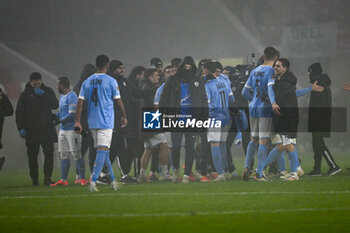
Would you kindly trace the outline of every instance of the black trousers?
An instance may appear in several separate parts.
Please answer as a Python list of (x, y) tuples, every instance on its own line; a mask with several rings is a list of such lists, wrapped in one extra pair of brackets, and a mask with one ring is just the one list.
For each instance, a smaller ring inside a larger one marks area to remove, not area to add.
[(39, 177), (38, 168), (38, 155), (40, 147), (41, 146), (43, 150), (44, 158), (44, 175), (45, 179), (50, 179), (52, 174), (53, 168), (53, 157), (54, 147), (52, 142), (28, 142), (26, 143), (27, 147), (27, 151), (28, 159), (29, 164), (30, 176), (33, 181), (38, 181), (38, 175)]
[[(83, 159), (86, 153), (88, 149), (89, 151), (89, 162), (90, 174), (92, 174), (93, 169), (95, 160), (96, 158), (96, 148), (94, 148), (94, 141), (91, 133), (90, 130), (86, 131), (86, 134), (83, 138), (82, 136), (81, 153)], [(78, 174), (78, 170), (76, 173)]]
[(139, 137), (132, 138), (128, 137), (126, 139), (127, 144), (126, 145), (126, 150), (127, 156), (125, 168), (123, 168), (124, 174), (128, 174), (130, 172), (132, 163), (134, 160), (134, 175), (137, 176), (139, 175), (141, 166), (141, 160), (144, 150), (144, 145), (143, 141), (144, 140)]
[(151, 163), (151, 170), (153, 173), (157, 172), (158, 174), (159, 170), (159, 153), (160, 151), (158, 146), (157, 149), (156, 147), (152, 154)]
[(325, 144), (323, 134), (317, 133), (312, 133), (312, 143), (314, 154), (314, 170), (317, 171), (321, 171), (322, 156), (325, 159), (329, 167), (334, 168), (338, 167), (330, 152)]
[[(228, 171), (231, 173), (236, 169), (234, 165), (231, 152), (231, 148), (235, 138), (237, 134), (237, 129), (235, 121), (233, 120), (228, 134), (227, 137), (226, 141), (227, 157)], [(242, 134), (242, 144), (244, 152), (245, 156), (246, 155), (247, 147), (250, 141), (250, 132), (248, 131), (243, 131)], [(251, 166), (252, 170), (254, 166), (254, 159), (252, 159)]]
[(185, 137), (185, 153), (186, 151), (185, 158), (185, 170), (184, 174), (186, 175), (190, 175), (192, 168), (194, 156), (194, 150), (195, 134), (191, 132), (186, 133), (182, 132), (172, 132), (171, 134), (172, 146), (172, 153), (173, 163), (174, 169), (179, 169), (180, 163), (180, 154), (182, 139), (184, 135)]
[[(126, 144), (125, 139), (121, 133), (120, 132), (117, 132), (113, 133), (111, 145), (110, 150), (110, 160), (112, 165), (114, 161), (117, 156), (118, 156), (122, 172), (124, 173), (126, 162), (126, 156), (127, 158), (126, 149)], [(108, 173), (108, 169), (105, 167), (104, 166), (103, 171), (104, 173)]]

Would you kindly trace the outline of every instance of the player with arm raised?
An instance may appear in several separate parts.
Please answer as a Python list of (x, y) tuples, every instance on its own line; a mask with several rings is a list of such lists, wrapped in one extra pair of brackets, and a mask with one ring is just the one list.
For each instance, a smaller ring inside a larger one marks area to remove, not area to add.
[(85, 100), (87, 104), (88, 124), (94, 140), (97, 151), (91, 182), (88, 189), (93, 192), (95, 191), (99, 191), (96, 186), (96, 182), (104, 165), (108, 167), (112, 182), (113, 189), (116, 190), (120, 188), (121, 184), (117, 182), (113, 172), (112, 166), (109, 157), (109, 152), (114, 126), (114, 101), (116, 101), (122, 114), (121, 124), (124, 128), (127, 124), (127, 119), (122, 100), (120, 99), (119, 88), (115, 79), (107, 75), (106, 75), (109, 65), (109, 58), (105, 55), (99, 55), (96, 59), (96, 64), (97, 72), (85, 80), (80, 91), (76, 115), (76, 122), (74, 126), (77, 132), (81, 132), (82, 128), (80, 121), (83, 103)]

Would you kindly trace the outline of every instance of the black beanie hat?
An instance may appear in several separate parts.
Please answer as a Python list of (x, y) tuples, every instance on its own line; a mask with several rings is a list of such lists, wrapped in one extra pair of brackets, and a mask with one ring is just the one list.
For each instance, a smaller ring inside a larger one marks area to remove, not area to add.
[(120, 67), (124, 65), (123, 64), (121, 61), (117, 60), (112, 60), (109, 65), (109, 71), (112, 72), (113, 72)]
[(308, 70), (312, 76), (317, 76), (321, 74), (322, 74), (322, 68), (320, 63), (313, 63), (313, 64), (309, 66)]
[(152, 58), (150, 64), (156, 68), (161, 65), (163, 65), (163, 63), (160, 58), (156, 57), (153, 57), (155, 58)]

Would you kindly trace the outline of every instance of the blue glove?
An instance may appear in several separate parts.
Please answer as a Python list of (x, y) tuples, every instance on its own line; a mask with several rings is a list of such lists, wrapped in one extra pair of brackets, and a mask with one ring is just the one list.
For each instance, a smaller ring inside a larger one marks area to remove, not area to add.
[(237, 132), (237, 134), (235, 138), (234, 143), (236, 146), (240, 146), (242, 142), (242, 132)]
[(21, 138), (25, 139), (27, 134), (26, 130), (24, 128), (20, 130), (19, 133)]
[(43, 90), (39, 88), (34, 88), (34, 92), (36, 95), (43, 96), (45, 94), (44, 90)]

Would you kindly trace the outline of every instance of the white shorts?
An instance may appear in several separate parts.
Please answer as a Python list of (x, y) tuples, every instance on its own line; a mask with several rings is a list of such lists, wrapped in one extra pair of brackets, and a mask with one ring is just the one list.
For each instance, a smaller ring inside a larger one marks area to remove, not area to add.
[(157, 134), (152, 136), (152, 137), (145, 140), (144, 141), (144, 148), (146, 149), (150, 149), (155, 147), (159, 145), (159, 144), (166, 143), (167, 143), (167, 141), (166, 137), (164, 133), (161, 133)]
[(250, 121), (251, 135), (253, 137), (261, 139), (268, 139), (272, 137), (273, 135), (273, 118), (260, 118), (250, 117)]
[(90, 129), (90, 131), (94, 140), (94, 146), (95, 148), (99, 146), (106, 147), (110, 148), (112, 138), (113, 130), (114, 129)]
[(283, 146), (289, 145), (291, 144), (296, 145), (296, 138), (289, 138), (285, 135), (275, 134), (272, 140), (272, 144), (276, 145), (277, 144), (283, 144)]
[(229, 125), (226, 126), (218, 128), (209, 128), (208, 131), (207, 136), (208, 142), (226, 142), (227, 137), (229, 128)]
[(81, 135), (72, 131), (65, 131), (61, 130), (59, 131), (58, 140), (58, 151), (61, 152), (71, 152), (80, 151), (81, 149)]

